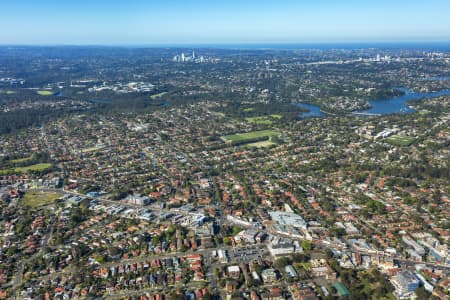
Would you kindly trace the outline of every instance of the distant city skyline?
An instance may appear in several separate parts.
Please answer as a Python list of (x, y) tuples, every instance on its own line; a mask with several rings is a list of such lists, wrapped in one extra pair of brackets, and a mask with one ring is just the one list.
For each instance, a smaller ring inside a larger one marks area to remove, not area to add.
[(206, 44), (301, 43), (385, 42), (450, 42), (450, 19), (448, 15), (450, 8), (450, 2), (443, 0), (430, 0), (426, 1), (410, 0), (387, 1), (349, 0), (336, 1), (332, 0), (303, 1), (239, 0), (220, 1), (196, 0), (189, 1), (171, 0), (164, 1), (144, 0), (121, 1), (115, 0), (77, 1), (33, 0), (4, 1), (0, 6), (0, 44), (53, 45), (125, 45)]

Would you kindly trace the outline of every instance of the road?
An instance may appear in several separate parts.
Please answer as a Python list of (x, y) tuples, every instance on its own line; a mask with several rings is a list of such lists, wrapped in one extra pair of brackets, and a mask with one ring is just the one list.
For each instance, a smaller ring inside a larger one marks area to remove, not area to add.
[[(206, 278), (213, 289), (218, 289), (217, 282), (214, 273), (214, 268), (222, 268), (224, 265), (237, 264), (270, 257), (266, 244), (257, 244), (249, 246), (224, 246), (216, 248), (202, 249), (195, 251), (175, 252), (132, 258), (124, 260), (106, 263), (100, 266), (109, 268), (116, 266), (136, 263), (147, 262), (152, 259), (162, 259), (171, 257), (184, 256), (192, 254), (199, 254), (203, 255), (204, 265), (208, 267), (206, 274)], [(137, 291), (135, 290), (128, 290), (122, 291), (108, 295), (108, 298), (121, 298), (133, 295), (159, 292), (162, 288), (150, 288)], [(269, 228), (262, 229), (256, 226), (245, 226), (239, 224), (240, 227), (254, 229), (264, 233), (276, 236), (285, 237), (301, 242), (302, 239), (292, 237), (287, 234), (283, 234), (273, 231)], [(179, 210), (150, 207), (155, 214), (167, 213), (187, 215), (192, 215), (196, 213)], [(212, 250), (222, 249), (228, 251), (228, 262), (218, 262), (212, 255)], [(119, 204), (125, 207), (134, 208), (142, 208), (134, 205), (111, 200), (101, 197), (95, 198), (95, 200), (101, 203), (109, 205), (115, 205)], [(400, 266), (411, 267), (418, 264), (418, 262), (406, 259), (401, 256), (391, 256)], [(358, 252), (369, 256), (386, 255), (385, 253), (373, 253), (352, 248), (351, 243), (345, 242), (350, 246), (349, 251), (354, 253)], [(23, 268), (23, 262), (18, 264), (18, 274), (15, 279), (14, 286), (18, 287), (21, 283)], [(333, 245), (325, 245), (319, 240), (312, 241), (316, 249), (331, 249)], [(232, 224), (218, 209), (219, 215), (215, 220), (220, 224)], [(450, 266), (444, 266), (439, 264), (427, 263), (425, 264), (430, 267), (450, 271)], [(85, 195), (72, 191), (67, 191), (59, 189), (47, 189), (47, 191), (56, 191), (79, 196), (86, 197)], [(66, 269), (50, 275), (52, 277), (73, 272), (71, 268)], [(48, 231), (42, 242), (42, 248), (45, 249), (50, 238)], [(197, 283), (178, 286), (173, 286), (172, 289), (182, 287), (194, 288)], [(372, 227), (370, 223), (362, 222), (365, 226)], [(376, 228), (372, 228), (376, 232), (380, 232)], [(283, 285), (287, 286), (286, 281)]]

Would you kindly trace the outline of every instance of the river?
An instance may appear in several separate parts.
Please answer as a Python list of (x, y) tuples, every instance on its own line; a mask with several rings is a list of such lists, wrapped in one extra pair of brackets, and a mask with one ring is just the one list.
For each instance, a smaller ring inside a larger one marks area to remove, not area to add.
[[(407, 102), (411, 100), (419, 100), (437, 97), (440, 96), (450, 96), (450, 90), (444, 90), (437, 92), (427, 92), (423, 93), (419, 92), (413, 92), (409, 90), (405, 89), (400, 89), (406, 93), (401, 96), (399, 96), (384, 100), (370, 100), (369, 102), (372, 108), (355, 112), (355, 114), (370, 115), (382, 115), (398, 113), (412, 113), (416, 111), (408, 106)], [(308, 109), (310, 111), (301, 114), (301, 118), (320, 117), (326, 116), (323, 112), (321, 112), (319, 107), (315, 105), (302, 103), (294, 104), (299, 107)]]

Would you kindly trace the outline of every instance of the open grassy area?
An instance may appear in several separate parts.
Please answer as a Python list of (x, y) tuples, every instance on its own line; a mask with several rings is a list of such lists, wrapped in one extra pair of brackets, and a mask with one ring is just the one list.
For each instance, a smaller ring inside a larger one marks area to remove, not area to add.
[(242, 133), (231, 135), (229, 135), (221, 137), (223, 141), (230, 143), (236, 144), (240, 144), (256, 142), (266, 140), (273, 136), (277, 136), (280, 134), (279, 133), (273, 130), (264, 130), (260, 131), (255, 131), (246, 133)]
[(28, 157), (17, 159), (10, 160), (10, 162), (15, 164), (20, 163), (22, 163), (32, 160), (32, 159), (31, 155), (30, 157)]
[(282, 117), (281, 115), (275, 114), (271, 114), (273, 115), (263, 116), (250, 117), (246, 118), (246, 122), (265, 125), (270, 125), (273, 123), (273, 119), (281, 119)]
[(386, 142), (392, 144), (392, 145), (403, 146), (410, 146), (415, 140), (415, 138), (406, 136), (397, 135), (393, 135), (385, 139)]
[(306, 270), (311, 270), (312, 266), (312, 264), (307, 262), (305, 263), (301, 263), (303, 268)]
[(24, 167), (19, 167), (14, 169), (20, 172), (38, 171), (43, 171), (52, 167), (52, 164), (50, 163), (41, 163), (37, 164)]
[(51, 192), (34, 191), (30, 191), (26, 193), (21, 201), (21, 205), (35, 208), (43, 205), (47, 205), (52, 203), (56, 200), (62, 197), (61, 193)]
[(37, 91), (37, 94), (43, 96), (47, 96), (54, 95), (54, 92), (49, 90), (41, 90)]
[(6, 91), (6, 95), (11, 95), (16, 94), (16, 92), (11, 90), (7, 90), (9, 91)]
[(166, 95), (167, 94), (169, 93), (165, 92), (161, 92), (161, 93), (150, 96), (150, 98), (154, 100), (155, 99), (161, 98), (162, 97)]
[(255, 108), (251, 107), (247, 108), (244, 108), (243, 111), (246, 112), (250, 112), (255, 110)]
[(276, 144), (276, 143), (273, 142), (269, 140), (265, 140), (267, 141), (256, 142), (254, 143), (250, 143), (245, 146), (249, 147), (264, 148), (265, 148), (269, 147)]
[(419, 113), (421, 115), (426, 115), (432, 113), (428, 110), (424, 109), (425, 110), (420, 110)]
[(16, 174), (37, 171), (41, 172), (51, 168), (53, 164), (49, 163), (39, 163), (41, 164), (37, 164), (23, 167), (17, 167), (13, 169), (6, 169), (0, 170), (0, 175)]

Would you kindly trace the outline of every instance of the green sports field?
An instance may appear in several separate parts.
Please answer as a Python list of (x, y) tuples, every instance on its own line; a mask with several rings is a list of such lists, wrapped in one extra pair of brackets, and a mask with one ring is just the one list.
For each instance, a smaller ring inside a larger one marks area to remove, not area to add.
[(270, 125), (272, 124), (274, 119), (281, 119), (282, 117), (281, 115), (275, 114), (271, 114), (273, 115), (263, 116), (248, 117), (247, 116), (246, 121), (250, 123), (254, 123), (260, 125)]
[(277, 144), (269, 140), (265, 140), (267, 141), (263, 141), (252, 143), (246, 144), (246, 147), (254, 148), (252, 147), (259, 148), (265, 148), (269, 147), (273, 145), (275, 145)]
[(47, 96), (54, 95), (54, 92), (49, 90), (41, 90), (37, 91), (37, 94), (43, 96)]
[(30, 191), (26, 193), (21, 201), (21, 205), (24, 206), (32, 207), (33, 208), (38, 207), (43, 205), (47, 205), (52, 203), (56, 200), (60, 198), (61, 198), (62, 194), (55, 192), (46, 192)]
[(37, 164), (24, 167), (18, 167), (11, 169), (6, 169), (0, 170), (0, 175), (16, 174), (32, 172), (41, 172), (51, 168), (53, 164), (47, 163), (39, 163), (41, 164)]
[(15, 164), (28, 162), (29, 161), (33, 159), (31, 155), (30, 157), (28, 157), (17, 159), (10, 160), (10, 162)]
[(150, 97), (152, 100), (160, 98), (166, 95), (167, 94), (169, 93), (166, 92), (161, 92), (161, 93), (153, 95), (150, 96)]
[(276, 131), (272, 130), (264, 130), (260, 131), (256, 131), (245, 133), (240, 133), (221, 137), (222, 140), (229, 143), (236, 144), (242, 144), (255, 142), (262, 141), (266, 139), (268, 139), (273, 136), (277, 136), (280, 134)]
[(386, 142), (393, 145), (402, 146), (410, 146), (413, 142), (414, 144), (415, 138), (413, 137), (404, 136), (398, 135), (394, 135), (385, 139)]

